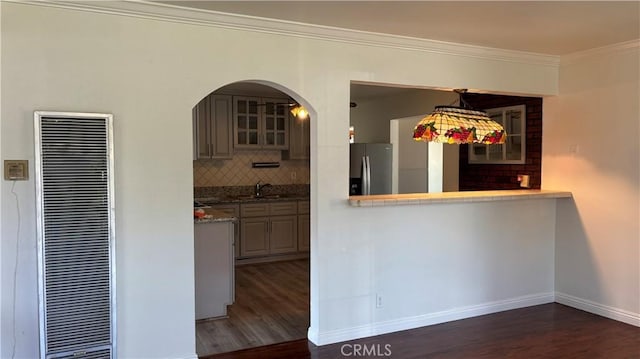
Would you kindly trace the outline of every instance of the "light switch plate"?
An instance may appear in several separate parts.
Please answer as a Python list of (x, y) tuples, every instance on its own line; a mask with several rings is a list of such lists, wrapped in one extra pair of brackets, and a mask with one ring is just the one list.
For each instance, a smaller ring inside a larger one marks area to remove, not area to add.
[(517, 178), (518, 182), (520, 182), (520, 187), (529, 188), (530, 186), (529, 182), (530, 178), (530, 176), (528, 175), (518, 175)]
[(28, 160), (4, 160), (4, 180), (28, 180)]

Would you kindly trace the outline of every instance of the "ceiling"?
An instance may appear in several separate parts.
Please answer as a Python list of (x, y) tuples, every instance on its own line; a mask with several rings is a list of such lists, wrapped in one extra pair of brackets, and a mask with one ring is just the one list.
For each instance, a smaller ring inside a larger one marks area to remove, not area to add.
[(640, 1), (551, 1), (545, 2), (515, 1), (484, 2), (480, 1), (264, 1), (162, 1), (162, 3), (202, 9), (321, 25), (458, 43), (555, 55), (563, 55), (640, 38)]

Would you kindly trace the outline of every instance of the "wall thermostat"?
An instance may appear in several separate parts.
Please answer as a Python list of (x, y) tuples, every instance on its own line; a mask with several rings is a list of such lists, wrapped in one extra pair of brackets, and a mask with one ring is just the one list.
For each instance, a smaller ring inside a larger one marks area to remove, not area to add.
[(4, 180), (28, 180), (28, 160), (4, 160)]

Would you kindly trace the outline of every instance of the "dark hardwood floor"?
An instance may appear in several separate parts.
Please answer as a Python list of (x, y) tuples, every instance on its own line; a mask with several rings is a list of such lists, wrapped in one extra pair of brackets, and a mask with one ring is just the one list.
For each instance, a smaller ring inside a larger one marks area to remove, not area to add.
[[(580, 358), (635, 359), (640, 358), (640, 328), (625, 324), (559, 304), (553, 303), (503, 312), (373, 337), (318, 347), (304, 339), (262, 347), (206, 357), (208, 359), (264, 359), (287, 358), (305, 359), (354, 358), (513, 358), (521, 359), (540, 358)], [(355, 353), (356, 348), (360, 348), (359, 352)]]
[(237, 266), (235, 274), (235, 303), (227, 308), (228, 318), (202, 321), (196, 321), (196, 351), (199, 356), (235, 351), (242, 349), (306, 338), (309, 325), (309, 259), (296, 260)]

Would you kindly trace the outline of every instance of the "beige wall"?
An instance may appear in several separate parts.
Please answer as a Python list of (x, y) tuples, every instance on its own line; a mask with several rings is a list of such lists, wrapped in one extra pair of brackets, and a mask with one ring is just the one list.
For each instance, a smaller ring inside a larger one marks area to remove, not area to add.
[[(259, 181), (275, 185), (296, 184), (309, 184), (309, 161), (301, 160), (281, 160), (281, 151), (268, 150), (262, 151), (240, 150), (234, 153), (233, 160), (198, 160), (193, 162), (193, 174), (194, 186), (198, 187), (221, 186), (248, 186), (253, 185)], [(252, 168), (252, 162), (280, 162), (280, 168)]]
[(640, 95), (640, 43), (636, 41), (625, 45), (575, 55), (561, 59), (560, 96), (544, 98), (543, 160), (542, 177), (543, 188), (570, 190), (574, 196), (574, 202), (564, 202), (558, 209), (556, 240), (556, 292), (559, 301), (640, 326), (640, 112), (639, 107)]

